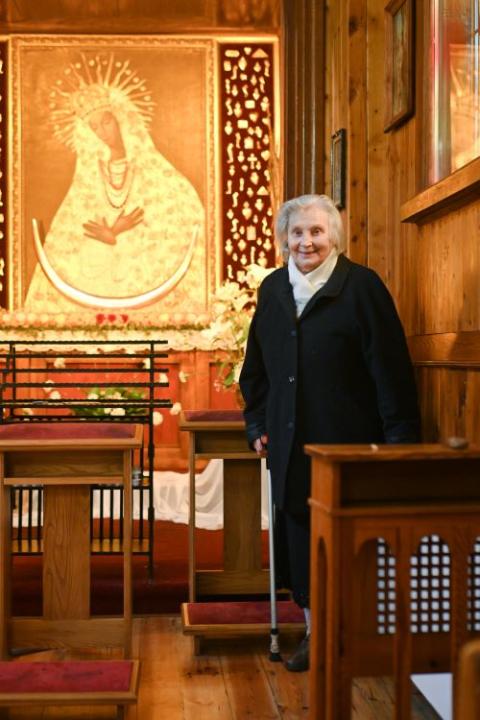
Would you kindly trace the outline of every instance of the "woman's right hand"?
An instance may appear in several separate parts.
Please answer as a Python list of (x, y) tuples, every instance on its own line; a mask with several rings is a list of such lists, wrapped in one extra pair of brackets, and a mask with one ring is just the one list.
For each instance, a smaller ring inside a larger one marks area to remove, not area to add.
[(264, 434), (252, 442), (252, 446), (256, 453), (261, 457), (267, 457), (268, 435)]
[(102, 218), (102, 222), (98, 223), (94, 221), (89, 221), (83, 225), (86, 237), (98, 240), (104, 243), (112, 245), (116, 245), (116, 238), (119, 234), (135, 227), (143, 221), (144, 213), (142, 208), (137, 207), (131, 212), (126, 215), (123, 209), (111, 227), (108, 224), (105, 218)]

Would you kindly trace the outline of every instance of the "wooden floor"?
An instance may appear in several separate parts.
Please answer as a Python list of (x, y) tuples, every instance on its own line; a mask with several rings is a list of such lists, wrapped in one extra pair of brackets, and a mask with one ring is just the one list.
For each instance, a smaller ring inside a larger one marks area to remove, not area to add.
[[(141, 661), (139, 702), (137, 708), (130, 708), (127, 714), (128, 720), (297, 720), (308, 718), (308, 673), (288, 673), (281, 663), (271, 663), (268, 658), (268, 640), (243, 639), (239, 641), (209, 641), (201, 658), (192, 656), (192, 640), (182, 635), (179, 618), (171, 616), (151, 616), (134, 619), (134, 653)], [(388, 681), (362, 679), (354, 684), (352, 720), (389, 720), (392, 716), (392, 688)], [(42, 709), (15, 709), (0, 717), (8, 717), (14, 720), (86, 720), (115, 719), (115, 708), (49, 708)], [(416, 692), (414, 696), (414, 720), (438, 720), (438, 716)], [(24, 660), (66, 659), (66, 654), (60, 651), (24, 656)], [(286, 658), (295, 642), (291, 639), (283, 638), (282, 651)]]

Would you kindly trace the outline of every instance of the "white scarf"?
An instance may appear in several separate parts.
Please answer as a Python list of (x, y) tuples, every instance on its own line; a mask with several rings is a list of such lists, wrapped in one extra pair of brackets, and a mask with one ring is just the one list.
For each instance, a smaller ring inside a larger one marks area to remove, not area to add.
[(336, 248), (334, 247), (322, 263), (317, 268), (306, 274), (300, 272), (291, 256), (289, 257), (288, 264), (289, 281), (292, 287), (296, 308), (297, 317), (300, 316), (304, 308), (310, 299), (320, 288), (324, 286), (332, 274), (338, 259), (338, 253)]

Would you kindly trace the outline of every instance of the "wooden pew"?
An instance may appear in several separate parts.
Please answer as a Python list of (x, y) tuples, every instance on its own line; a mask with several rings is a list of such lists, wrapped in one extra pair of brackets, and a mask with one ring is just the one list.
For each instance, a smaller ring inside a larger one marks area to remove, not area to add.
[(480, 640), (473, 640), (463, 646), (460, 652), (456, 720), (478, 720), (480, 717)]
[(411, 720), (411, 673), (455, 672), (460, 648), (479, 628), (473, 601), (480, 591), (476, 589), (475, 570), (479, 565), (475, 545), (480, 533), (480, 448), (455, 450), (438, 445), (418, 445), (406, 446), (307, 445), (306, 450), (312, 457), (312, 487), (311, 496), (312, 528), (311, 589), (312, 627), (310, 693), (310, 719), (345, 720), (350, 717), (352, 678), (362, 676), (393, 676), (395, 687), (395, 720)]

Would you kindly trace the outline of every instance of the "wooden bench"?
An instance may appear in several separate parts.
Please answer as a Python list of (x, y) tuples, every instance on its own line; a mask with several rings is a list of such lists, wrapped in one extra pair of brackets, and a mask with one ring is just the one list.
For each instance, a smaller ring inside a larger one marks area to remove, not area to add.
[(26, 662), (4, 661), (0, 662), (0, 707), (62, 705), (60, 706), (101, 705), (117, 705), (117, 719), (125, 718), (125, 706), (137, 703), (139, 672), (139, 660), (83, 660), (83, 661), (41, 662)]
[(461, 648), (459, 659), (459, 674), (457, 704), (457, 714), (458, 720), (477, 720), (480, 716), (480, 640), (476, 639), (467, 643)]

